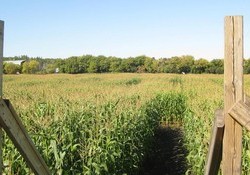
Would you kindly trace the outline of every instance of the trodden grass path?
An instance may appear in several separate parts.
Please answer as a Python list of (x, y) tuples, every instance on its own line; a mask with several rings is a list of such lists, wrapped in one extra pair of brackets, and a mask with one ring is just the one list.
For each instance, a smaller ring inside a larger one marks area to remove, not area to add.
[(139, 173), (139, 175), (184, 175), (187, 169), (186, 156), (187, 152), (184, 147), (183, 144), (183, 134), (179, 128), (172, 128), (163, 126), (158, 129), (158, 130), (155, 135), (155, 138), (153, 144), (152, 150), (144, 161)]

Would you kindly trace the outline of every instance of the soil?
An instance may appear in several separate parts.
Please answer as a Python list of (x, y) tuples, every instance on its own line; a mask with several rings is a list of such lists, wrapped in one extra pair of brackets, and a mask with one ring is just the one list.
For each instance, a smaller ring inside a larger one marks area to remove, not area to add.
[(139, 172), (139, 175), (184, 175), (187, 169), (187, 165), (186, 160), (187, 151), (184, 149), (183, 142), (183, 134), (179, 128), (175, 128), (163, 126), (158, 129), (158, 130), (155, 135), (155, 139), (154, 139), (152, 148), (150, 152), (145, 159), (142, 164), (142, 166)]

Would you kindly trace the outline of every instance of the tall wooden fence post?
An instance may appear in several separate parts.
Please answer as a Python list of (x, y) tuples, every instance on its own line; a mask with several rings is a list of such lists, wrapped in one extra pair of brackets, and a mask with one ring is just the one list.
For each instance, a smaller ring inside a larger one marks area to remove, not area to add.
[[(3, 93), (3, 89), (2, 91), (3, 87), (3, 49), (4, 33), (4, 22), (0, 20), (0, 99), (2, 99)], [(3, 174), (3, 149), (2, 151), (3, 143), (3, 131), (1, 127), (0, 128), (0, 174)]]
[(3, 93), (2, 88), (3, 90), (3, 83), (2, 85), (3, 77), (3, 48), (4, 32), (4, 22), (0, 20), (0, 97), (2, 98)]
[(241, 125), (234, 120), (229, 114), (229, 111), (235, 103), (243, 99), (243, 16), (226, 16), (225, 19), (225, 46), (224, 69), (224, 100), (225, 126), (223, 144), (222, 169), (223, 175), (241, 175), (241, 167), (242, 145), (242, 129)]

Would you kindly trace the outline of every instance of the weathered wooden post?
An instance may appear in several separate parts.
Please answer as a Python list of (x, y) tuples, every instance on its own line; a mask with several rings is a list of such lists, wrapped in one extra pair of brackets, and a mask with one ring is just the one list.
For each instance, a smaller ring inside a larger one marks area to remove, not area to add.
[(241, 168), (242, 146), (242, 127), (239, 123), (235, 121), (229, 113), (234, 104), (242, 100), (244, 96), (243, 93), (243, 16), (226, 16), (225, 19), (225, 38), (224, 77), (224, 114), (225, 126), (223, 142), (222, 167), (223, 175), (241, 175)]
[[(4, 33), (4, 21), (1, 21), (0, 19), (0, 99), (2, 99), (3, 93), (2, 88), (3, 90), (3, 82), (2, 84), (3, 80), (3, 49)], [(2, 148), (3, 144), (3, 131), (1, 127), (0, 128), (0, 174), (3, 174), (3, 152)]]
[(219, 171), (220, 165), (222, 158), (222, 146), (224, 130), (224, 120), (223, 111), (222, 109), (215, 111), (215, 117), (213, 126), (212, 135), (210, 140), (208, 156), (207, 157), (204, 175), (217, 175)]
[[(226, 16), (225, 19), (225, 34), (224, 67), (224, 118), (219, 117), (222, 116), (217, 114), (211, 139), (207, 159), (205, 170), (205, 175), (214, 175), (218, 174), (221, 160), (222, 156), (222, 175), (241, 175), (242, 142), (242, 127), (244, 127), (250, 131), (250, 103), (249, 98), (244, 99), (243, 82), (243, 16)], [(221, 118), (224, 121), (219, 122)]]

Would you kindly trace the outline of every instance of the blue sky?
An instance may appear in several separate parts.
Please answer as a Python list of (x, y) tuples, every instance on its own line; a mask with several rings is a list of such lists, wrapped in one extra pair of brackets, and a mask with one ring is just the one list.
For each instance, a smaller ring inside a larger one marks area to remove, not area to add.
[(30, 0), (2, 0), (0, 6), (0, 20), (5, 20), (5, 39), (4, 56), (15, 56), (26, 55), (34, 57), (66, 58), (72, 56), (78, 56), (86, 54), (124, 57), (145, 55), (158, 58), (185, 55), (193, 55), (196, 59), (203, 58), (210, 59), (223, 58), (224, 52), (224, 17), (228, 15), (244, 15), (244, 33), (245, 57), (250, 58), (250, 0), (209, 0), (205, 1), (197, 0), (101, 0)]

